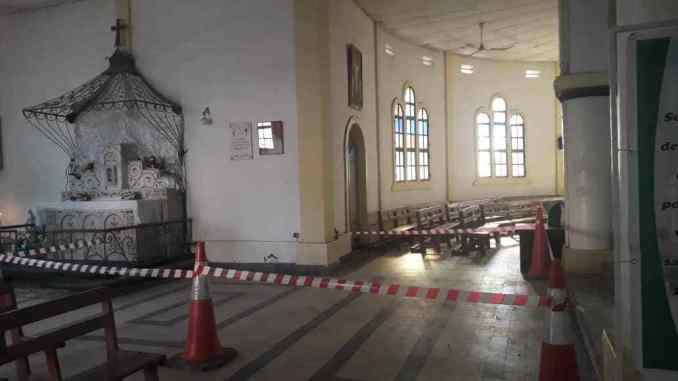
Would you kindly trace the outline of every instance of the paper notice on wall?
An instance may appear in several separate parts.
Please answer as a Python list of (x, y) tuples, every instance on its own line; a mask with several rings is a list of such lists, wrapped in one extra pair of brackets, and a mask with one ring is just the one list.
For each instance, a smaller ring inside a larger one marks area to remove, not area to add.
[(230, 122), (229, 126), (231, 134), (230, 153), (230, 160), (249, 160), (253, 159), (252, 130), (252, 122)]

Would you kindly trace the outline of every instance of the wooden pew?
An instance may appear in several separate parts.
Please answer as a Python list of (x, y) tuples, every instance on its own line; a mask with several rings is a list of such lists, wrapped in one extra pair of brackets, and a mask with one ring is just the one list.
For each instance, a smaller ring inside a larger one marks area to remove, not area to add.
[[(119, 349), (111, 299), (111, 290), (99, 288), (32, 306), (5, 312), (0, 315), (0, 330), (3, 334), (0, 340), (0, 365), (23, 359), (32, 354), (44, 352), (46, 357), (49, 381), (62, 381), (60, 365), (56, 350), (63, 342), (102, 329), (105, 333), (107, 359), (104, 363), (70, 378), (71, 381), (121, 380), (143, 369), (146, 381), (158, 381), (157, 367), (165, 361), (165, 355), (126, 351)], [(56, 328), (31, 337), (24, 337), (16, 342), (6, 343), (4, 332), (16, 330), (25, 325), (70, 313), (97, 304), (101, 304), (101, 311), (85, 318), (61, 325)], [(27, 377), (19, 380), (26, 381)]]
[[(17, 302), (14, 288), (8, 283), (0, 280), (0, 314), (17, 309)], [(31, 372), (27, 356), (16, 360), (15, 362), (17, 377), (17, 379), (22, 380), (28, 378)], [(17, 343), (21, 341), (26, 336), (24, 336), (22, 327), (16, 327), (10, 331), (10, 338), (12, 343)], [(64, 346), (62, 342), (60, 346)]]
[[(415, 213), (418, 230), (426, 230), (441, 227), (447, 222), (447, 214), (446, 205), (442, 204), (436, 205), (427, 205), (416, 209)], [(411, 247), (411, 251), (425, 255), (428, 248), (432, 248), (439, 252), (441, 240), (439, 237), (419, 237), (416, 244)]]
[(411, 209), (407, 207), (393, 209), (380, 211), (380, 227), (382, 231), (386, 231), (401, 232), (413, 229), (416, 227), (416, 221), (413, 217), (413, 213)]
[(417, 229), (423, 230), (425, 229), (429, 229), (441, 226), (447, 222), (447, 214), (446, 205), (434, 205), (421, 208), (417, 209), (416, 212)]
[(517, 202), (510, 202), (508, 208), (509, 212), (507, 217), (512, 220), (527, 219), (535, 219), (536, 215), (539, 204), (531, 201), (519, 201)]
[(469, 203), (465, 203), (460, 209), (462, 225), (466, 228), (472, 228), (482, 226), (484, 222), (482, 210), (479, 204)]
[(480, 204), (484, 222), (492, 222), (506, 219), (509, 213), (509, 205), (506, 203), (496, 199), (494, 200), (488, 200)]

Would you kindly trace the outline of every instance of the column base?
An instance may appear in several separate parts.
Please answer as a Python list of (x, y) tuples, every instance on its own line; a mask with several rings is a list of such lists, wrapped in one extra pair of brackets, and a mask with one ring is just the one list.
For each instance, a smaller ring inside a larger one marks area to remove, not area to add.
[(563, 247), (562, 262), (563, 268), (566, 272), (578, 274), (602, 274), (610, 271), (611, 261), (609, 250), (592, 250), (574, 249), (567, 247)]
[(630, 353), (627, 350), (616, 345), (614, 338), (609, 332), (603, 330), (602, 339), (602, 381), (641, 381), (641, 375), (633, 364)]

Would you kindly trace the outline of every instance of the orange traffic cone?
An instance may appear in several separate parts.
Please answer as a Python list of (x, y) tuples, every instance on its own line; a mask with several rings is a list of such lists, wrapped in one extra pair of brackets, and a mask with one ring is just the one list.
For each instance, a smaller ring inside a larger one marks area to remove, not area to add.
[[(570, 317), (570, 304), (564, 284), (564, 278), (552, 272), (553, 281), (549, 278), (549, 292), (551, 299), (551, 306), (547, 311), (546, 328), (541, 353), (539, 381), (579, 381), (579, 375), (576, 358), (576, 352), (574, 342), (575, 338)], [(557, 272), (557, 268), (561, 264), (556, 259), (551, 269)]]
[(547, 296), (550, 298), (564, 298), (566, 289), (565, 284), (565, 279), (560, 259), (554, 257), (551, 261), (549, 272), (549, 276), (547, 286)]
[(535, 227), (533, 246), (530, 270), (526, 276), (527, 278), (536, 279), (545, 279), (548, 273), (549, 259), (545, 251), (546, 241), (546, 233), (544, 227), (543, 211), (541, 207), (537, 209), (537, 217)]
[(235, 349), (222, 347), (218, 337), (213, 307), (206, 276), (201, 274), (206, 264), (206, 259), (204, 247), (204, 242), (198, 242), (196, 248), (196, 257), (192, 284), (191, 303), (189, 311), (188, 330), (184, 353), (176, 356), (169, 360), (169, 365), (179, 368), (205, 371), (220, 367), (236, 357), (237, 353)]

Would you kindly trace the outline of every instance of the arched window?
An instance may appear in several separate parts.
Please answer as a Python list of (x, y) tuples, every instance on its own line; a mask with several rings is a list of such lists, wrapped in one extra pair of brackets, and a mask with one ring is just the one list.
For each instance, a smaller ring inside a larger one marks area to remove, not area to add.
[(404, 148), (405, 144), (405, 137), (403, 119), (403, 108), (398, 102), (394, 102), (393, 107), (394, 138), (395, 158), (394, 156), (395, 164), (395, 177), (396, 181), (405, 181), (405, 152)]
[(506, 103), (504, 99), (500, 97), (495, 97), (492, 102), (492, 120), (493, 124), (492, 129), (492, 143), (494, 166), (494, 177), (508, 177), (507, 135), (506, 118), (507, 108)]
[(500, 97), (494, 97), (490, 104), (491, 113), (481, 112), (476, 115), (476, 144), (478, 172), (478, 178), (494, 177), (498, 178), (517, 177), (526, 177), (525, 156), (525, 141), (524, 120), (522, 115), (518, 113), (511, 114), (510, 120), (507, 116), (508, 110), (506, 99)]
[(513, 114), (510, 120), (511, 142), (511, 150), (512, 176), (517, 177), (526, 177), (525, 164), (525, 147), (524, 124), (524, 120), (521, 114)]
[(412, 87), (407, 87), (404, 94), (405, 106), (405, 139), (406, 161), (406, 167), (405, 180), (409, 181), (413, 181), (417, 179), (416, 171), (417, 167), (416, 156), (417, 147), (416, 144), (416, 110), (415, 94)]
[(395, 181), (399, 182), (408, 181), (430, 181), (430, 146), (429, 137), (430, 133), (429, 114), (425, 108), (417, 109), (414, 89), (409, 85), (403, 92), (404, 110), (398, 101), (394, 101), (393, 108), (394, 150), (394, 163)]
[(418, 111), (418, 126), (417, 133), (418, 155), (419, 176), (419, 180), (430, 180), (430, 162), (429, 139), (429, 117), (426, 109), (423, 108)]
[(492, 161), (491, 157), (492, 153), (491, 144), (491, 136), (490, 131), (491, 127), (489, 114), (485, 113), (478, 113), (476, 117), (477, 131), (477, 155), (478, 177), (484, 178), (492, 176)]

